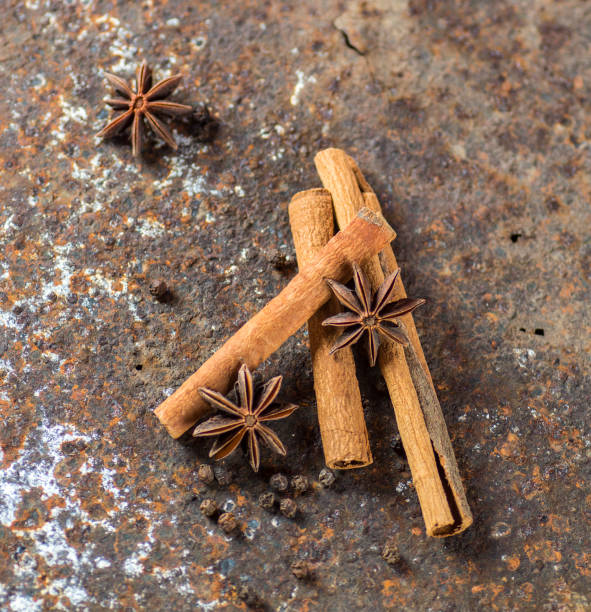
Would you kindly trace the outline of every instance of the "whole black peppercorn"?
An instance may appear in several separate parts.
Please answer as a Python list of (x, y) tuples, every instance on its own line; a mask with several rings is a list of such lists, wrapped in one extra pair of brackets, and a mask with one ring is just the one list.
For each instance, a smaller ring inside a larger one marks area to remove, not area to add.
[(218, 510), (217, 504), (214, 500), (210, 498), (206, 498), (201, 502), (200, 507), (201, 512), (206, 516), (211, 517), (215, 515)]
[(219, 128), (219, 122), (210, 112), (208, 107), (204, 104), (199, 104), (194, 108), (194, 112), (192, 116), (192, 123), (194, 127), (195, 134), (200, 142), (210, 142), (214, 139)]
[(291, 570), (293, 574), (296, 578), (300, 580), (304, 580), (310, 577), (311, 571), (309, 564), (303, 560), (298, 560), (291, 564)]
[(213, 468), (208, 464), (201, 464), (198, 469), (198, 479), (205, 484), (212, 484), (215, 478)]
[(265, 254), (267, 259), (272, 265), (276, 269), (280, 271), (285, 271), (295, 266), (295, 262), (294, 258), (278, 249), (275, 249), (266, 253)]
[(297, 475), (292, 478), (291, 484), (292, 488), (296, 494), (300, 495), (307, 491), (309, 487), (309, 482), (308, 478), (302, 475)]
[(273, 475), (270, 479), (270, 487), (279, 492), (285, 492), (288, 488), (288, 480), (286, 476), (280, 473), (278, 473)]
[(382, 557), (388, 564), (393, 565), (398, 564), (401, 560), (401, 558), (398, 547), (396, 543), (393, 539), (389, 539), (386, 543), (382, 551)]
[(283, 498), (280, 503), (280, 510), (282, 514), (288, 518), (295, 518), (297, 511), (297, 506), (295, 501), (290, 498)]
[(318, 479), (320, 483), (323, 487), (327, 488), (331, 487), (334, 483), (336, 479), (334, 474), (329, 468), (324, 468), (320, 471)]
[(215, 477), (219, 485), (224, 486), (229, 485), (232, 479), (229, 470), (223, 465), (217, 464), (219, 465), (215, 465), (213, 469)]
[(276, 495), (272, 492), (266, 492), (259, 495), (258, 502), (261, 507), (269, 511), (272, 510), (277, 500)]
[(230, 534), (234, 532), (238, 527), (238, 523), (233, 513), (229, 512), (225, 512), (219, 516), (218, 520), (218, 524), (222, 529), (225, 533)]
[(264, 609), (263, 603), (258, 595), (252, 586), (248, 585), (242, 585), (238, 590), (237, 594), (239, 599), (241, 599), (249, 608), (254, 609), (260, 610)]
[(149, 288), (150, 294), (154, 296), (157, 300), (161, 302), (166, 301), (170, 294), (168, 286), (164, 280), (159, 280), (152, 282)]

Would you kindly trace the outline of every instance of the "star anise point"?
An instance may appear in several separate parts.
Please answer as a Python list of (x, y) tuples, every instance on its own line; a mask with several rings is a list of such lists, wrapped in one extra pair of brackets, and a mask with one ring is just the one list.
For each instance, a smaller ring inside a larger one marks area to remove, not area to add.
[(398, 323), (397, 318), (411, 312), (426, 301), (424, 298), (405, 298), (392, 301), (396, 281), (400, 272), (399, 268), (389, 275), (372, 295), (369, 282), (359, 265), (353, 264), (353, 276), (355, 291), (350, 290), (344, 285), (332, 279), (325, 279), (337, 299), (347, 310), (324, 320), (322, 326), (352, 327), (352, 331), (346, 331), (338, 337), (329, 354), (356, 343), (365, 332), (367, 331), (369, 359), (372, 368), (376, 363), (380, 345), (380, 337), (405, 346), (409, 344), (408, 338)]
[(279, 392), (282, 380), (281, 376), (274, 377), (267, 382), (257, 394), (252, 375), (245, 363), (239, 370), (237, 382), (237, 392), (238, 404), (211, 389), (200, 388), (199, 393), (210, 405), (223, 413), (232, 415), (229, 417), (217, 414), (194, 429), (193, 436), (218, 436), (210, 451), (210, 458), (222, 459), (232, 453), (246, 437), (250, 465), (255, 472), (260, 468), (260, 441), (278, 454), (286, 455), (285, 448), (275, 433), (264, 424), (268, 421), (277, 420), (287, 417), (296, 409), (297, 405), (289, 404), (270, 410)]
[(116, 110), (122, 112), (116, 116), (99, 132), (98, 136), (107, 138), (117, 135), (131, 125), (132, 154), (139, 157), (142, 147), (142, 138), (145, 118), (153, 132), (176, 151), (178, 147), (168, 125), (162, 120), (162, 116), (180, 116), (190, 114), (193, 110), (191, 106), (163, 100), (174, 91), (182, 79), (182, 75), (176, 75), (162, 80), (152, 87), (152, 73), (145, 59), (137, 70), (135, 89), (122, 78), (110, 73), (105, 73), (105, 77), (114, 89), (116, 94), (122, 97), (110, 98), (104, 101)]

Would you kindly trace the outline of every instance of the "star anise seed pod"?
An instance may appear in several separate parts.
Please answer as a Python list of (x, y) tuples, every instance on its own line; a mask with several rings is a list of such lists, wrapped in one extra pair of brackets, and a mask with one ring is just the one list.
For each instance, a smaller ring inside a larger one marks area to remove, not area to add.
[(240, 369), (238, 375), (238, 386), (239, 406), (217, 392), (203, 387), (199, 389), (200, 395), (213, 407), (231, 416), (216, 415), (195, 428), (192, 436), (218, 436), (211, 449), (209, 456), (217, 460), (221, 459), (232, 453), (246, 436), (250, 463), (254, 471), (258, 471), (260, 463), (260, 440), (278, 454), (285, 455), (286, 449), (274, 432), (263, 423), (288, 417), (298, 406), (290, 404), (269, 411), (281, 387), (282, 376), (275, 377), (268, 381), (256, 398), (252, 375), (245, 363)]
[(390, 340), (406, 346), (409, 341), (405, 334), (400, 328), (396, 318), (411, 312), (426, 301), (422, 298), (414, 299), (406, 298), (392, 302), (391, 299), (400, 268), (386, 278), (376, 292), (373, 298), (368, 280), (358, 265), (354, 265), (354, 276), (355, 292), (335, 280), (327, 279), (329, 286), (338, 300), (349, 311), (340, 313), (324, 320), (322, 326), (354, 327), (351, 331), (343, 333), (337, 340), (331, 349), (331, 354), (340, 349), (352, 345), (358, 341), (366, 330), (368, 334), (368, 348), (371, 367), (375, 365), (380, 344), (380, 335)]
[(161, 116), (180, 116), (192, 113), (193, 107), (164, 100), (177, 88), (183, 76), (178, 74), (162, 80), (152, 87), (152, 73), (145, 60), (137, 70), (136, 83), (136, 91), (132, 89), (131, 85), (121, 78), (111, 73), (104, 73), (107, 79), (121, 97), (106, 100), (106, 103), (115, 109), (123, 111), (98, 133), (99, 137), (111, 137), (117, 135), (131, 124), (132, 153), (135, 157), (141, 154), (142, 140), (145, 118), (152, 131), (176, 151), (177, 145), (168, 126), (161, 120)]

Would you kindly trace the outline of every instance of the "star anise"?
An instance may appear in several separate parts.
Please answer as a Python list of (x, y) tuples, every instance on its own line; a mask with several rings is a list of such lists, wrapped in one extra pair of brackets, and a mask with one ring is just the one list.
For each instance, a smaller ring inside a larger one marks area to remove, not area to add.
[(125, 80), (111, 73), (104, 73), (107, 79), (121, 97), (106, 100), (106, 103), (115, 109), (124, 111), (115, 118), (97, 134), (102, 137), (111, 137), (121, 132), (131, 124), (132, 152), (134, 156), (140, 155), (142, 146), (142, 139), (145, 117), (150, 128), (171, 147), (176, 150), (177, 145), (168, 126), (161, 120), (161, 116), (182, 116), (192, 112), (193, 107), (164, 100), (177, 88), (183, 76), (178, 74), (162, 80), (152, 87), (152, 73), (145, 60), (137, 70), (135, 92)]
[(331, 353), (357, 342), (364, 332), (368, 331), (368, 348), (371, 367), (375, 365), (380, 344), (380, 335), (390, 340), (406, 346), (409, 341), (405, 334), (400, 328), (396, 318), (412, 311), (427, 301), (422, 298), (415, 299), (407, 298), (395, 301), (391, 301), (400, 268), (386, 278), (376, 292), (372, 300), (371, 289), (367, 278), (358, 266), (354, 264), (354, 276), (355, 292), (335, 280), (327, 279), (328, 284), (336, 297), (343, 306), (349, 310), (323, 320), (322, 326), (354, 327), (351, 331), (343, 333), (337, 340), (331, 349)]
[(237, 385), (238, 389), (239, 405), (215, 391), (205, 388), (200, 388), (199, 393), (210, 405), (231, 417), (217, 415), (197, 426), (193, 432), (193, 436), (218, 436), (211, 449), (209, 456), (219, 460), (231, 454), (247, 435), (247, 445), (250, 463), (254, 471), (258, 471), (260, 463), (260, 450), (259, 439), (278, 454), (285, 455), (286, 449), (275, 433), (263, 423), (284, 418), (291, 414), (298, 406), (290, 404), (269, 411), (281, 387), (282, 376), (275, 377), (268, 381), (259, 394), (255, 392), (252, 375), (245, 363), (239, 370)]

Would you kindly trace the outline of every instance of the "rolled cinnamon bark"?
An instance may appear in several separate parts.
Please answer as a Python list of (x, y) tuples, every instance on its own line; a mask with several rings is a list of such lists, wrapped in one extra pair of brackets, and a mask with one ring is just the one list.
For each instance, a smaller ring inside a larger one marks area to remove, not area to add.
[[(404, 349), (406, 358), (424, 417), (426, 426), (434, 449), (436, 462), (446, 490), (455, 518), (455, 527), (450, 528), (450, 532), (442, 535), (453, 535), (467, 529), (473, 522), (473, 517), (469, 506), (443, 413), (424, 354), (412, 315), (410, 313), (400, 318), (411, 344)], [(384, 275), (388, 275), (399, 267), (392, 249), (389, 245), (378, 254)], [(364, 204), (381, 215), (381, 207), (374, 192), (364, 192)], [(393, 299), (397, 300), (407, 297), (400, 273), (395, 284)]]
[[(339, 331), (332, 328), (322, 327), (322, 321), (339, 311), (336, 301), (332, 298), (307, 321), (319, 426), (326, 463), (332, 469), (346, 469), (362, 467), (373, 463), (352, 352), (348, 347), (331, 355), (330, 350)], [(294, 194), (289, 207), (290, 222), (299, 268), (303, 269), (310, 264), (334, 234), (333, 205), (330, 193), (323, 189), (312, 189)]]
[[(419, 499), (428, 536), (442, 537), (459, 533), (471, 525), (473, 521), (445, 423), (411, 314), (400, 317), (409, 337), (410, 345), (406, 350), (391, 342), (382, 342), (378, 362), (391, 397), (400, 434)], [(369, 205), (375, 211), (382, 211), (377, 198), (354, 161), (343, 150), (328, 149), (317, 153), (315, 163), (323, 184), (331, 193), (338, 225), (343, 228), (359, 208)], [(393, 251), (388, 245), (380, 254), (381, 260), (376, 256), (363, 266), (374, 290), (383, 282), (384, 274), (392, 272), (397, 266)], [(395, 300), (406, 296), (400, 276), (396, 283)]]
[(235, 380), (239, 368), (244, 362), (252, 371), (276, 350), (292, 335), (332, 296), (324, 279), (328, 277), (344, 281), (351, 278), (351, 262), (360, 263), (375, 255), (395, 238), (395, 233), (382, 217), (363, 207), (352, 220), (350, 224), (331, 239), (312, 262), (298, 273), (278, 295), (244, 325), (185, 382), (154, 411), (172, 437), (179, 437), (212, 410), (197, 392), (200, 387), (207, 387), (226, 394)]

